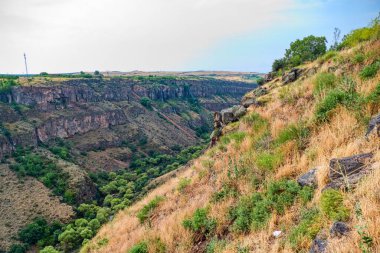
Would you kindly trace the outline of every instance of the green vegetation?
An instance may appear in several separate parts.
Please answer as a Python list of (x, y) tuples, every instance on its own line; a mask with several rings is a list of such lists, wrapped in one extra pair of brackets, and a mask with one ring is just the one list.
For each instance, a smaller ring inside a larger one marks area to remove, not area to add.
[(299, 249), (301, 245), (304, 241), (309, 241), (313, 239), (318, 233), (323, 225), (321, 221), (321, 216), (319, 210), (314, 208), (302, 212), (300, 220), (297, 226), (293, 227), (290, 232), (288, 239), (293, 249)]
[(361, 79), (369, 79), (375, 77), (377, 73), (380, 68), (380, 61), (376, 61), (376, 62), (363, 68), (360, 73), (360, 75)]
[(0, 79), (0, 94), (5, 93), (6, 93), (10, 92), (11, 88), (18, 85), (18, 83), (13, 79), (5, 78), (7, 79)]
[(338, 221), (343, 221), (348, 219), (349, 215), (349, 210), (344, 206), (343, 201), (343, 195), (340, 191), (332, 189), (328, 189), (323, 192), (321, 197), (320, 204), (321, 209), (323, 213), (329, 217), (330, 219)]
[(195, 212), (192, 217), (184, 220), (183, 222), (183, 226), (187, 229), (191, 231), (201, 238), (209, 236), (213, 233), (215, 229), (217, 224), (215, 219), (208, 216), (208, 210), (205, 208), (198, 208)]
[(350, 48), (355, 46), (362, 42), (371, 40), (375, 40), (380, 38), (380, 16), (373, 20), (369, 26), (351, 31), (350, 33), (344, 36), (342, 41), (340, 45), (337, 47), (340, 49), (346, 48)]
[(309, 129), (306, 127), (304, 123), (299, 123), (297, 124), (291, 124), (284, 128), (279, 134), (275, 142), (277, 145), (281, 145), (289, 141), (296, 141), (298, 148), (302, 150), (302, 149), (306, 148), (307, 142), (308, 137), (310, 133)]
[(241, 143), (244, 139), (247, 133), (243, 132), (235, 131), (237, 132), (232, 132), (228, 134), (224, 135), (220, 138), (220, 143), (223, 143), (221, 144), (226, 145), (232, 141), (234, 141), (238, 144), (242, 144)]
[(140, 100), (141, 105), (142, 105), (148, 109), (152, 109), (152, 101), (147, 97), (142, 97)]
[(291, 43), (289, 49), (286, 49), (284, 58), (279, 59), (275, 60), (272, 66), (272, 71), (277, 72), (281, 70), (285, 70), (299, 65), (305, 62), (314, 60), (326, 53), (326, 45), (327, 41), (325, 37), (318, 37), (311, 35), (306, 37), (301, 40), (297, 39), (297, 40)]
[(341, 81), (337, 87), (327, 92), (326, 96), (317, 104), (315, 113), (317, 121), (321, 122), (322, 121), (327, 121), (332, 111), (339, 105), (345, 106), (346, 108), (351, 109), (355, 111), (359, 111), (360, 107), (364, 100), (356, 91), (356, 84), (351, 78), (345, 77)]
[(187, 187), (188, 186), (190, 185), (191, 181), (191, 179), (189, 178), (181, 178), (179, 181), (177, 188), (177, 189), (179, 192), (183, 192)]
[(247, 232), (253, 229), (259, 229), (264, 227), (271, 216), (271, 213), (275, 211), (280, 214), (283, 214), (286, 208), (291, 206), (297, 198), (305, 203), (311, 199), (313, 195), (313, 190), (309, 187), (300, 187), (297, 182), (290, 180), (283, 180), (279, 181), (274, 181), (268, 184), (264, 192), (260, 193), (256, 192), (250, 196), (243, 196), (235, 207), (230, 210), (230, 218), (233, 222), (233, 230), (239, 232)]
[(316, 80), (314, 85), (313, 92), (314, 96), (319, 97), (323, 96), (329, 91), (336, 87), (336, 78), (334, 74), (330, 73), (321, 73), (316, 76)]
[(161, 196), (157, 196), (152, 200), (140, 210), (137, 214), (137, 218), (139, 219), (140, 223), (144, 223), (146, 220), (150, 220), (153, 210), (158, 207), (159, 203), (163, 201), (164, 199), (165, 198)]
[(69, 179), (69, 174), (58, 168), (55, 163), (47, 158), (40, 155), (31, 153), (31, 150), (27, 149), (17, 149), (14, 155), (16, 163), (11, 165), (10, 168), (17, 173), (19, 177), (31, 176), (36, 178), (40, 181), (47, 187), (51, 189), (55, 195), (63, 196), (65, 202), (70, 203), (75, 203), (75, 194), (72, 194), (72, 191), (69, 187), (68, 181)]
[(272, 171), (280, 165), (283, 159), (282, 153), (278, 152), (262, 151), (264, 152), (259, 152), (256, 156), (256, 164), (259, 169), (266, 171)]
[(222, 240), (215, 238), (213, 238), (209, 243), (207, 246), (206, 251), (206, 253), (212, 253), (221, 252), (225, 247), (227, 243), (226, 240)]
[(128, 249), (128, 253), (148, 253), (148, 246), (147, 242), (143, 241), (135, 245), (129, 250)]

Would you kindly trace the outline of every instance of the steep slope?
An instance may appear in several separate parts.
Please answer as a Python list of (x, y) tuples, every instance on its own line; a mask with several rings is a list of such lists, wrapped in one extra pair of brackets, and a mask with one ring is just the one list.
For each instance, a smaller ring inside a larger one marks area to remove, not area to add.
[(217, 129), (215, 146), (209, 149), (199, 158), (177, 171), (176, 177), (164, 178), (166, 182), (149, 193), (145, 198), (116, 215), (114, 219), (102, 227), (94, 238), (82, 248), (82, 252), (308, 252), (380, 252), (380, 160), (378, 127), (380, 103), (380, 74), (379, 70), (380, 52), (380, 40), (363, 44), (347, 50), (327, 54), (314, 62), (300, 66), (281, 77), (275, 77), (263, 86), (247, 94), (241, 104), (249, 105), (248, 112), (238, 121), (227, 124), (231, 111), (224, 111), (215, 118)]
[[(12, 243), (16, 243), (20, 229), (38, 217), (43, 217), (49, 222), (58, 221), (66, 223), (77, 217), (79, 204), (84, 203), (95, 203), (101, 206), (106, 195), (114, 196), (115, 200), (107, 210), (109, 216), (144, 193), (144, 187), (154, 178), (173, 169), (186, 162), (193, 153), (201, 152), (193, 146), (202, 144), (211, 129), (212, 111), (237, 103), (239, 98), (257, 84), (193, 77), (156, 77), (152, 76), (127, 78), (123, 77), (116, 78), (97, 77), (89, 78), (46, 76), (48, 77), (18, 78), (18, 83), (8, 87), (0, 85), (0, 146), (1, 174), (0, 209), (3, 217), (0, 223), (0, 250), (8, 250)], [(101, 188), (113, 183), (114, 176), (122, 174), (130, 180), (138, 183), (129, 199), (119, 204), (115, 191), (107, 192)], [(137, 167), (140, 163), (148, 164), (142, 170)]]

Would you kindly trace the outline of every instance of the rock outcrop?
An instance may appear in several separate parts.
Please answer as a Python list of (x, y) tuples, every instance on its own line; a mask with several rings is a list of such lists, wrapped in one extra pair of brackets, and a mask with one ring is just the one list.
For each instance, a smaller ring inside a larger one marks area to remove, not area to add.
[(298, 183), (302, 186), (316, 187), (317, 183), (316, 176), (317, 168), (313, 168), (315, 169), (312, 169), (306, 173), (300, 176), (297, 180)]
[(370, 120), (367, 130), (367, 131), (365, 135), (367, 138), (375, 129), (377, 137), (380, 137), (380, 127), (379, 129), (380, 123), (380, 114), (379, 114), (375, 116)]
[(286, 73), (282, 76), (282, 80), (283, 84), (287, 84), (295, 81), (299, 78), (301, 74), (304, 70), (299, 68), (293, 68), (293, 69)]
[(350, 229), (346, 223), (342, 222), (334, 222), (330, 229), (330, 235), (333, 237), (340, 237), (342, 236), (347, 235), (350, 230)]
[(329, 177), (330, 183), (324, 189), (331, 188), (336, 188), (334, 189), (343, 188), (354, 187), (358, 183), (360, 179), (370, 171), (373, 154), (371, 153), (366, 153), (347, 157), (341, 158), (337, 158), (330, 160), (329, 171)]

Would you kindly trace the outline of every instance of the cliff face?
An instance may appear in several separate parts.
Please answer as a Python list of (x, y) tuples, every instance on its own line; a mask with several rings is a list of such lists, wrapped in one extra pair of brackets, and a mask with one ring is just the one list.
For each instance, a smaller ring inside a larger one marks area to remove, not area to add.
[[(238, 102), (238, 98), (256, 86), (252, 84), (213, 79), (179, 79), (145, 80), (115, 78), (109, 79), (101, 79), (72, 79), (60, 81), (47, 81), (14, 87), (7, 93), (0, 95), (1, 106), (0, 119), (9, 134), (0, 138), (0, 158), (9, 153), (17, 146), (35, 146), (40, 142), (45, 142), (57, 138), (71, 138), (76, 135), (82, 135), (100, 129), (109, 129), (115, 126), (129, 124), (137, 117), (142, 114), (146, 115), (145, 123), (149, 121), (157, 122), (157, 115), (151, 115), (140, 103), (141, 97), (149, 97), (153, 102), (164, 103), (170, 100), (185, 101), (189, 99), (197, 99), (200, 105), (205, 111), (218, 110)], [(205, 115), (184, 120), (177, 116), (186, 112), (189, 108), (171, 106), (164, 109), (164, 113), (177, 123), (196, 138), (193, 127), (205, 124)], [(193, 144), (193, 140), (188, 141), (182, 133), (179, 142)]]

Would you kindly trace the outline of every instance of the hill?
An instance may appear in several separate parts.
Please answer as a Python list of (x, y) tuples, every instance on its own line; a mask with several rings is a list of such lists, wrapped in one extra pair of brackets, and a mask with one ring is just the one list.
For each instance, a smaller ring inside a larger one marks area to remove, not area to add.
[[(217, 128), (213, 135), (216, 144), (202, 155), (177, 171), (176, 175), (150, 192), (142, 200), (120, 212), (110, 222), (103, 226), (92, 240), (81, 248), (81, 252), (298, 252), (380, 252), (380, 171), (379, 134), (378, 130), (380, 102), (379, 98), (380, 82), (379, 64), (380, 56), (379, 32), (376, 37), (368, 42), (357, 41), (343, 47), (337, 51), (331, 50), (314, 61), (304, 63), (281, 74), (273, 73), (266, 78), (269, 82), (246, 95), (240, 103), (248, 107), (246, 114), (242, 106), (223, 111), (215, 116), (214, 121)], [(344, 42), (349, 41), (359, 33), (354, 30), (351, 35), (345, 37)], [(241, 109), (243, 113), (235, 115), (236, 111)]]

